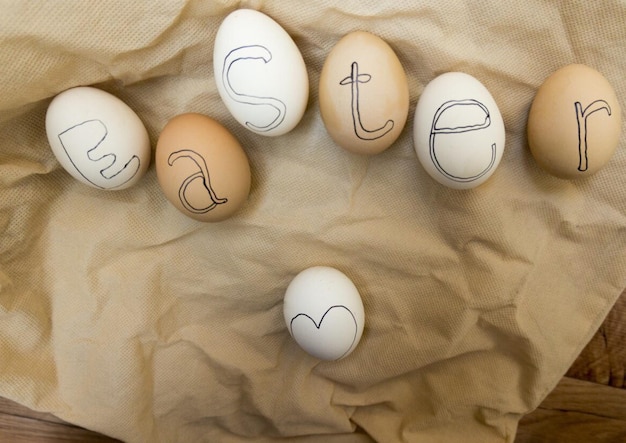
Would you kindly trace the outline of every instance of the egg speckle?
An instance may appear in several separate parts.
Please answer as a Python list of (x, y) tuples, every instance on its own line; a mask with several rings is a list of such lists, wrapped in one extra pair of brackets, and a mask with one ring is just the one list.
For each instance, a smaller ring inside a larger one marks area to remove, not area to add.
[(105, 190), (121, 190), (134, 185), (141, 179), (147, 170), (150, 162), (151, 150), (148, 133), (140, 119), (134, 111), (120, 99), (109, 93), (96, 88), (84, 86), (70, 89), (59, 94), (52, 100), (47, 110), (45, 124), (48, 142), (56, 158), (64, 169), (73, 177), (86, 185)]
[(221, 221), (233, 215), (245, 202), (250, 191), (251, 175), (249, 163), (246, 155), (239, 143), (229, 131), (216, 121), (201, 114), (190, 113), (178, 115), (168, 122), (161, 132), (157, 145), (155, 159), (158, 182), (167, 199), (182, 213), (198, 221), (209, 222)]
[(284, 319), (290, 334), (302, 349), (314, 357), (324, 360), (339, 360), (350, 354), (357, 346), (362, 336), (364, 325), (364, 310), (360, 294), (351, 280), (339, 270), (324, 266), (316, 266), (300, 272), (290, 283), (285, 293), (283, 309)]
[(613, 88), (601, 73), (585, 65), (573, 64), (564, 67), (556, 71), (545, 80), (536, 93), (529, 112), (527, 127), (528, 142), (532, 155), (540, 166), (549, 173), (560, 178), (571, 179), (586, 177), (595, 173), (608, 163), (618, 145), (621, 128), (621, 109)]
[(326, 58), (320, 77), (319, 86), (319, 103), (321, 116), (328, 133), (335, 143), (346, 150), (360, 154), (377, 154), (389, 148), (401, 134), (408, 116), (409, 102), (408, 82), (403, 68), (393, 49), (384, 41), (371, 33), (360, 31), (355, 31), (343, 37), (333, 48)]

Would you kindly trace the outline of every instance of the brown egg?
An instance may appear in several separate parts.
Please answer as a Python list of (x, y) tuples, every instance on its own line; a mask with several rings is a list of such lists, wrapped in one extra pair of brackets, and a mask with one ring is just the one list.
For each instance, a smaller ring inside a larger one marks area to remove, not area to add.
[(329, 53), (322, 69), (319, 85), (319, 101), (321, 115), (329, 135), (340, 146), (352, 152), (362, 154), (377, 154), (391, 146), (403, 130), (407, 119), (409, 107), (409, 91), (406, 75), (398, 58), (390, 46), (380, 38), (368, 32), (357, 31), (344, 36)]
[(532, 154), (540, 166), (550, 173), (561, 178), (572, 179), (592, 175), (608, 163), (618, 144), (621, 130), (621, 110), (613, 88), (602, 74), (586, 65), (574, 64), (559, 69), (546, 79), (537, 92), (530, 109), (527, 126), (528, 142)]
[(246, 154), (238, 142), (230, 132), (216, 121), (204, 115), (191, 113), (177, 116), (169, 121), (160, 134), (156, 149), (155, 159), (158, 182), (168, 200), (185, 215), (203, 222), (214, 222), (223, 220), (231, 216), (244, 204), (250, 191), (251, 179), (250, 167)]

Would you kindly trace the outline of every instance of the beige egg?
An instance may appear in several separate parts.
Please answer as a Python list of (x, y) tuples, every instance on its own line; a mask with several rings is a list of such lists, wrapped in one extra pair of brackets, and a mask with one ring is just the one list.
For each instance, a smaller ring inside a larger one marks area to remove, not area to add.
[(336, 144), (349, 151), (361, 154), (377, 154), (391, 146), (403, 130), (407, 119), (409, 107), (409, 91), (406, 75), (398, 58), (390, 46), (380, 38), (368, 32), (357, 31), (344, 36), (329, 53), (322, 69), (319, 85), (319, 102), (322, 119), (329, 134)]
[(621, 128), (621, 110), (613, 88), (602, 74), (586, 65), (572, 64), (559, 69), (546, 79), (537, 92), (530, 109), (527, 126), (528, 143), (532, 154), (540, 166), (550, 173), (560, 178), (573, 179), (592, 175), (608, 163), (618, 145)]
[(191, 113), (178, 115), (168, 122), (160, 134), (156, 149), (155, 159), (158, 182), (166, 197), (174, 206), (184, 214), (199, 221), (208, 222), (215, 222), (223, 220), (234, 214), (245, 202), (250, 191), (251, 175), (248, 159), (240, 144), (230, 132), (216, 121), (204, 115)]

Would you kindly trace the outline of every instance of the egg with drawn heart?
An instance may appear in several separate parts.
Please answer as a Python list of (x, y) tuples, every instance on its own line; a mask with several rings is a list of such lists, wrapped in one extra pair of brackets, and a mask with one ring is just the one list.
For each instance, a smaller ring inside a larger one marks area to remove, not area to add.
[(485, 86), (475, 78), (468, 74), (460, 72), (448, 72), (437, 77), (427, 84), (418, 101), (414, 117), (413, 136), (414, 145), (419, 161), (428, 174), (439, 183), (454, 189), (469, 189), (479, 186), (491, 177), (500, 163), (505, 145), (505, 131), (503, 119), (495, 100)]
[(138, 182), (147, 170), (150, 162), (151, 150), (148, 133), (142, 122), (135, 112), (119, 98), (105, 91), (92, 87), (83, 86), (69, 89), (57, 95), (49, 104), (46, 114), (45, 125), (48, 142), (56, 158), (64, 169), (72, 176), (81, 182), (95, 188), (107, 190), (118, 190), (127, 188)]
[(364, 326), (364, 307), (359, 293), (353, 282), (343, 273), (335, 268), (323, 266), (316, 266), (301, 271), (289, 284), (284, 297), (283, 314), (289, 333), (302, 349), (314, 357), (327, 361), (343, 359), (357, 347), (362, 335)]
[(309, 86), (307, 70), (301, 53), (289, 34), (276, 21), (259, 11), (248, 9), (239, 9), (229, 14), (222, 22), (215, 37), (213, 52), (214, 77), (219, 95), (232, 116), (242, 125), (251, 131), (261, 135), (276, 136), (289, 132), (299, 123), (305, 111), (308, 100)]
[(230, 217), (246, 202), (251, 186), (251, 172), (247, 156), (236, 138), (222, 125), (210, 117), (196, 113), (185, 113), (172, 118), (161, 131), (157, 144), (155, 158), (157, 179), (165, 196), (180, 212), (189, 217), (202, 222), (215, 222), (224, 220)]
[(409, 108), (409, 89), (406, 75), (399, 59), (389, 44), (374, 34), (362, 31), (354, 31), (341, 38), (326, 57), (319, 81), (319, 103), (321, 116), (328, 133), (335, 143), (350, 152), (368, 155), (378, 154), (391, 146), (401, 134), (407, 120)]

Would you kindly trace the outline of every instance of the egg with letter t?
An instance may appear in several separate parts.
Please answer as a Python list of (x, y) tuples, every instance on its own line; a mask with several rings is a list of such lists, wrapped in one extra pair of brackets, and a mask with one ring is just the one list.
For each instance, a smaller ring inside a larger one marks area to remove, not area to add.
[(321, 116), (328, 133), (337, 145), (353, 153), (369, 155), (378, 154), (389, 148), (398, 138), (402, 132), (408, 116), (409, 104), (409, 91), (407, 78), (401, 63), (391, 46), (374, 34), (362, 31), (355, 31), (346, 35), (338, 41), (326, 58), (320, 77), (319, 86), (319, 103)]

